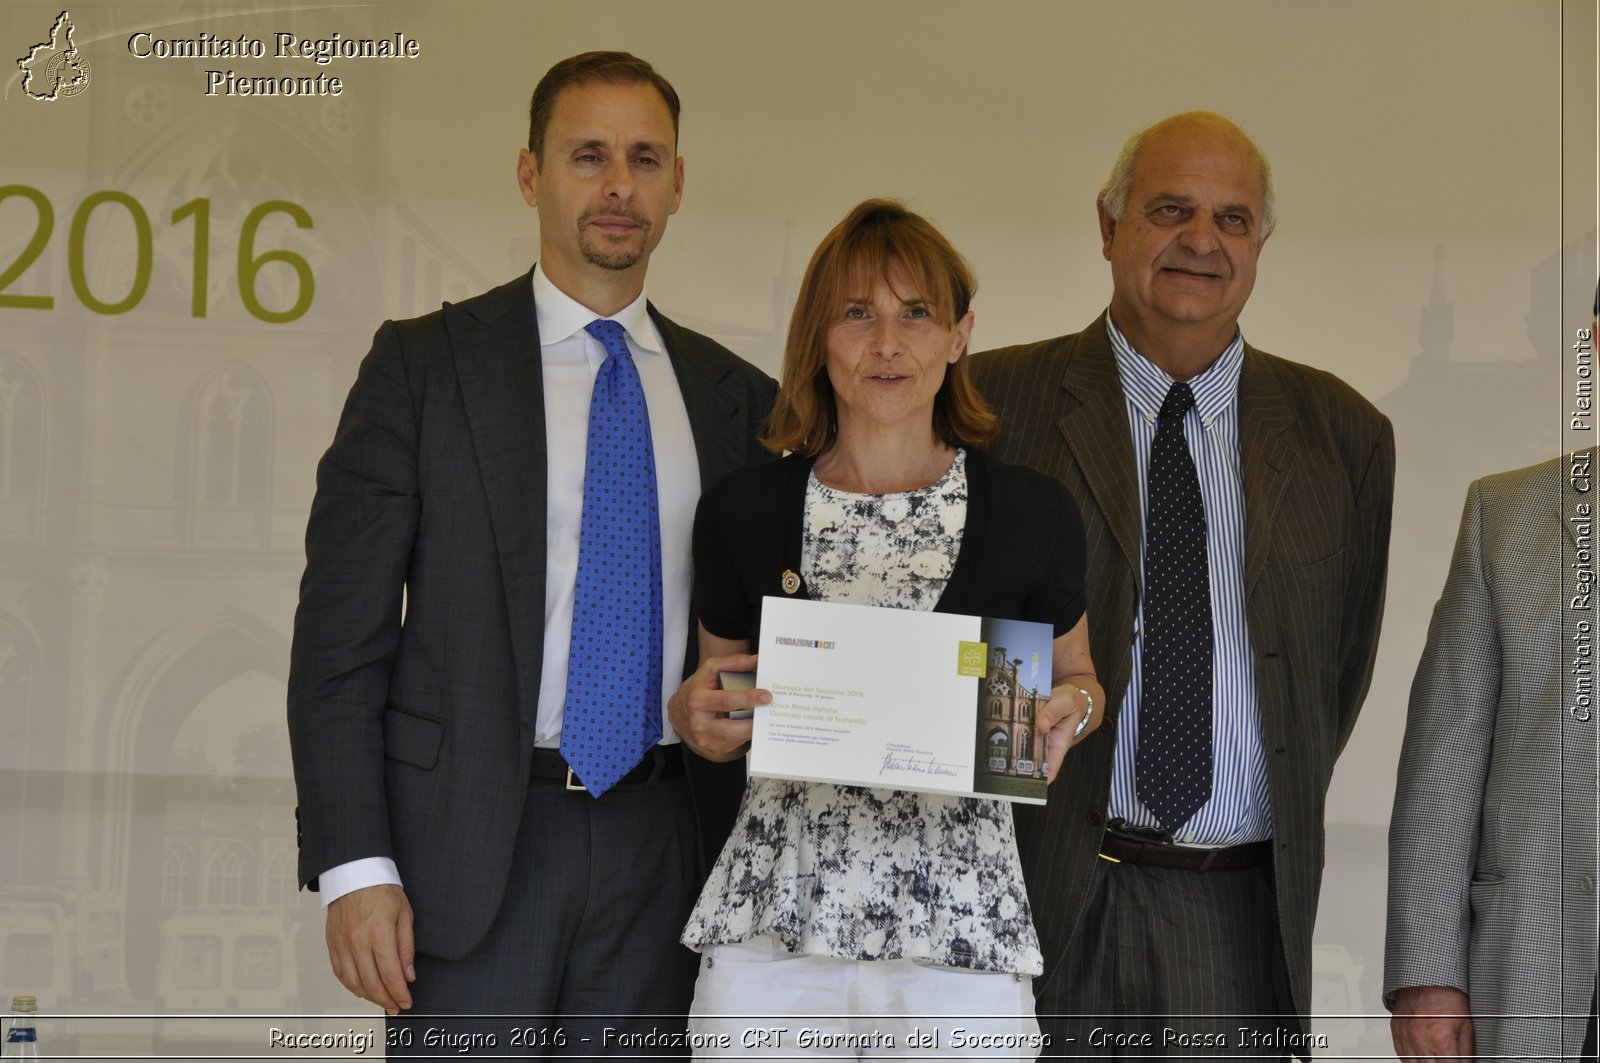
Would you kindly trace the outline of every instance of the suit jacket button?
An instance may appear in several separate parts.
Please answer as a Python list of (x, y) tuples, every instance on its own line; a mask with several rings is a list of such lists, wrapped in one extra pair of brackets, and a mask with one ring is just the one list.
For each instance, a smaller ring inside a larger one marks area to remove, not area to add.
[(1087, 819), (1090, 824), (1097, 827), (1102, 826), (1104, 822), (1104, 815), (1099, 809), (1091, 807), (1087, 812)]

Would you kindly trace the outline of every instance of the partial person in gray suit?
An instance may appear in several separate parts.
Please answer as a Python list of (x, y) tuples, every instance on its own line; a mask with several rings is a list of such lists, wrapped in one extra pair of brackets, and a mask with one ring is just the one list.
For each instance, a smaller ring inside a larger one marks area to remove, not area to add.
[[(755, 438), (777, 389), (772, 380), (712, 340), (674, 324), (645, 299), (645, 270), (683, 193), (684, 165), (677, 153), (678, 95), (648, 63), (626, 53), (598, 52), (558, 62), (531, 98), (529, 142), (515, 168), (523, 198), (538, 211), (540, 251), (535, 269), (494, 290), (414, 320), (382, 324), (352, 386), (333, 443), (319, 465), (292, 649), (288, 715), (299, 803), (301, 882), (324, 895), (330, 960), (342, 983), (361, 998), (426, 1020), (389, 1019), (390, 1053), (598, 1054), (681, 1050), (697, 962), (677, 941), (707, 864), (726, 834), (743, 782), (685, 753), (663, 712), (693, 661), (689, 538), (700, 487), (766, 454)], [(642, 576), (639, 604), (657, 613), (603, 647), (576, 619), (626, 577)], [(593, 472), (622, 464), (652, 486), (635, 489), (628, 505), (654, 507), (637, 534), (615, 535), (616, 518), (592, 505)], [(620, 758), (573, 752), (609, 742), (613, 727), (638, 739)], [(643, 567), (623, 552), (644, 539), (654, 543)], [(638, 446), (613, 446), (623, 426)]]
[(1451, 564), (1413, 684), (1390, 831), (1388, 913), (1384, 990), (1397, 1055), (1403, 1058), (1574, 1058), (1583, 1044), (1596, 967), (1596, 720), (1593, 448), (1527, 468), (1483, 478), (1469, 489)]
[(1097, 202), (1101, 238), (1114, 283), (1109, 309), (1079, 333), (973, 357), (972, 376), (1001, 417), (996, 456), (1051, 474), (1069, 487), (1083, 514), (1088, 554), (1087, 596), (1092, 656), (1108, 697), (1106, 725), (1082, 744), (1044, 809), (1016, 809), (1019, 847), (1046, 962), (1035, 992), (1050, 1054), (1305, 1055), (1310, 1047), (1311, 943), (1324, 857), (1324, 800), (1335, 761), (1348, 739), (1370, 683), (1382, 611), (1392, 503), (1394, 452), (1391, 424), (1369, 402), (1331, 374), (1267, 354), (1244, 342), (1237, 324), (1276, 219), (1270, 167), (1241, 129), (1219, 115), (1197, 112), (1169, 118), (1128, 139)]

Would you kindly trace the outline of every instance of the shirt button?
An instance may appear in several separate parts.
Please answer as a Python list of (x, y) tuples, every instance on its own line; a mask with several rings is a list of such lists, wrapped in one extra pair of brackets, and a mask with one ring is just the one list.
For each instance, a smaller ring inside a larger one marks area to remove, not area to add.
[(1579, 876), (1579, 882), (1583, 891), (1587, 895), (1592, 895), (1595, 891), (1595, 881), (1593, 875), (1586, 873)]

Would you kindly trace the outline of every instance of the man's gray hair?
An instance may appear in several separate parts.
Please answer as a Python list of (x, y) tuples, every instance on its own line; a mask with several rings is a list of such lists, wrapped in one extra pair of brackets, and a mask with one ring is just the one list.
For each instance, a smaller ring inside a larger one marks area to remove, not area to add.
[(1100, 193), (1108, 212), (1114, 220), (1120, 221), (1127, 204), (1135, 162), (1149, 135), (1175, 119), (1203, 116), (1228, 125), (1258, 162), (1262, 187), (1262, 239), (1271, 234), (1276, 224), (1275, 195), (1270, 164), (1266, 157), (1247, 135), (1226, 119), (1207, 112), (1191, 112), (1191, 115), (1176, 115), (1153, 124), (1135, 133), (1126, 140)]

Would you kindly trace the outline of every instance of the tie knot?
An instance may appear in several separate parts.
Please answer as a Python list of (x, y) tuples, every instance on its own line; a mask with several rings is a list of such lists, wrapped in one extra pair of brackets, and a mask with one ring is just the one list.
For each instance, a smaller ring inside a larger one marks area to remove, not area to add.
[(625, 339), (625, 329), (616, 321), (605, 319), (597, 319), (584, 327), (586, 331), (593, 337), (600, 342), (609, 355), (614, 355), (626, 359), (631, 357)]
[(1195, 404), (1193, 394), (1188, 384), (1184, 382), (1173, 383), (1168, 392), (1158, 415), (1158, 420), (1181, 419)]

